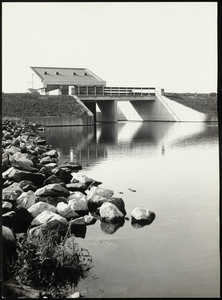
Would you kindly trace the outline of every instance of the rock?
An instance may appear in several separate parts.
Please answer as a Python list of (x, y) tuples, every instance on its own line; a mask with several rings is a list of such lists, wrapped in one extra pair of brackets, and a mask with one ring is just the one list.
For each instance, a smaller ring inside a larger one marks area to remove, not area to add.
[(63, 203), (68, 204), (68, 199), (64, 197), (46, 197), (46, 201), (42, 201), (45, 202), (54, 206), (57, 207), (58, 203)]
[(85, 220), (85, 218), (84, 217), (81, 217), (77, 218), (73, 220), (72, 219), (69, 223), (72, 229), (73, 224), (74, 225), (84, 225), (85, 226), (86, 225)]
[(2, 178), (5, 179), (12, 179), (17, 182), (19, 182), (23, 180), (29, 180), (31, 176), (32, 178), (32, 173), (28, 171), (20, 170), (14, 167), (10, 167), (8, 170), (2, 173)]
[(25, 192), (29, 192), (27, 191), (31, 190), (35, 192), (37, 189), (37, 188), (33, 183), (32, 181), (28, 180), (22, 180), (22, 181), (18, 183), (18, 186)]
[(47, 224), (47, 229), (50, 230), (57, 229), (58, 227), (61, 229), (67, 229), (68, 225), (68, 221), (63, 217), (53, 212), (45, 210), (35, 218), (33, 220), (31, 224), (32, 228), (33, 227), (39, 226)]
[(86, 196), (80, 192), (74, 192), (66, 199), (68, 199), (68, 203), (72, 209), (76, 211), (79, 215), (87, 214), (89, 210), (88, 208), (88, 204)]
[(82, 169), (82, 166), (77, 163), (71, 162), (67, 162), (64, 164), (60, 165), (61, 168), (66, 167), (70, 169), (72, 171), (78, 171)]
[(44, 157), (40, 160), (40, 164), (45, 165), (43, 164), (48, 164), (52, 162), (52, 160), (50, 156), (46, 156)]
[(85, 184), (87, 187), (92, 184), (99, 186), (98, 185), (103, 183), (98, 181), (97, 181), (88, 177), (85, 175), (80, 174), (76, 173), (72, 173), (72, 177), (73, 176), (71, 180), (71, 183), (79, 182)]
[(107, 201), (114, 204), (115, 204), (119, 210), (123, 213), (124, 216), (127, 214), (125, 208), (125, 204), (122, 198), (120, 198), (113, 197)]
[(15, 201), (23, 192), (24, 191), (20, 188), (18, 183), (16, 182), (14, 182), (14, 183), (3, 189), (2, 194), (2, 199), (5, 200)]
[(62, 181), (66, 183), (70, 183), (70, 182), (72, 178), (71, 171), (69, 168), (63, 167), (65, 168), (58, 167), (57, 168), (52, 170), (52, 173), (58, 178)]
[(52, 158), (57, 158), (58, 156), (58, 152), (55, 150), (53, 149), (48, 151), (44, 153), (43, 152), (43, 157), (48, 156)]
[(12, 147), (9, 147), (5, 149), (5, 153), (10, 154), (8, 155), (12, 155), (18, 152), (22, 152), (21, 151), (20, 147), (10, 146)]
[(16, 214), (14, 211), (10, 211), (8, 212), (3, 214), (2, 217), (2, 225), (7, 227), (11, 229), (13, 229), (14, 222)]
[(89, 201), (88, 199), (88, 207), (91, 212), (95, 212), (101, 205), (109, 200), (110, 199), (97, 195), (93, 195)]
[(2, 242), (3, 258), (2, 263), (3, 261), (3, 275), (4, 281), (8, 279), (10, 276), (11, 275), (8, 269), (8, 266), (12, 264), (14, 259), (15, 261), (17, 257), (16, 248), (16, 242), (15, 237), (11, 229), (5, 226), (2, 226)]
[(79, 216), (71, 206), (63, 202), (59, 202), (61, 203), (58, 203), (57, 208), (57, 213), (63, 217), (67, 219), (71, 218), (75, 218), (79, 217)]
[(28, 209), (30, 207), (35, 204), (36, 197), (34, 192), (30, 190), (31, 191), (25, 192), (24, 192), (18, 197), (16, 201), (16, 205), (20, 205), (20, 206), (25, 208)]
[(109, 202), (104, 202), (99, 209), (99, 211), (101, 219), (102, 220), (107, 222), (116, 223), (120, 222), (124, 220), (124, 216), (122, 212), (113, 204)]
[(155, 218), (155, 213), (151, 211), (146, 208), (142, 208), (136, 207), (131, 213), (132, 223), (137, 223), (135, 222), (142, 223), (146, 223), (147, 225), (152, 223)]
[(68, 296), (68, 298), (80, 298), (81, 296), (80, 292), (76, 292)]
[(17, 233), (23, 232), (25, 233), (29, 227), (33, 219), (32, 215), (30, 214), (26, 208), (19, 206), (15, 208), (15, 212), (16, 214), (14, 224), (14, 231)]
[(28, 210), (29, 212), (32, 216), (34, 218), (36, 217), (44, 211), (46, 210), (47, 211), (55, 213), (57, 212), (56, 206), (55, 208), (54, 206), (47, 203), (42, 202), (38, 202), (31, 206)]
[(17, 167), (18, 168), (22, 170), (34, 172), (36, 172), (39, 170), (35, 168), (33, 168), (33, 161), (28, 158), (28, 154), (26, 153), (22, 153), (18, 152), (10, 156), (10, 160), (11, 166)]
[(63, 181), (55, 175), (52, 175), (46, 179), (43, 184), (44, 185), (46, 185), (56, 183), (66, 183)]
[(6, 201), (2, 201), (2, 214), (6, 213), (10, 211), (11, 211), (12, 207), (12, 204), (10, 202)]
[(70, 184), (66, 184), (66, 188), (71, 191), (76, 191), (85, 192), (87, 188), (87, 186), (83, 183), (68, 183)]
[(69, 195), (69, 191), (60, 184), (56, 183), (54, 184), (49, 184), (35, 191), (36, 196), (50, 196), (54, 197), (57, 196), (61, 196), (68, 197)]
[(86, 226), (87, 225), (91, 225), (96, 223), (97, 219), (93, 216), (89, 215), (85, 215), (84, 217)]
[(4, 152), (2, 155), (2, 172), (4, 172), (8, 169), (9, 169), (11, 165), (10, 164), (9, 158), (9, 154)]
[(89, 192), (87, 196), (87, 200), (91, 200), (92, 199), (94, 195), (96, 195), (109, 199), (114, 195), (114, 191), (112, 190), (102, 188), (98, 187), (92, 187)]

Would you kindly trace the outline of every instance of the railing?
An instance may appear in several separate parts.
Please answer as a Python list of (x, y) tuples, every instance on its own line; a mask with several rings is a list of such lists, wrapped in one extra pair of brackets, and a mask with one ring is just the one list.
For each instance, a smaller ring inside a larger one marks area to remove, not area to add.
[(84, 95), (85, 96), (154, 96), (155, 94), (155, 87), (109, 87), (89, 86), (77, 86), (72, 92), (72, 94), (74, 94), (78, 96)]

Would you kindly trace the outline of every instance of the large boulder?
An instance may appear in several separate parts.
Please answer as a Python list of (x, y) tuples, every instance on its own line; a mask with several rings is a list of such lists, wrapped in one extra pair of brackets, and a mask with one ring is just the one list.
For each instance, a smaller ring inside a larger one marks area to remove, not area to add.
[(131, 213), (131, 217), (132, 223), (137, 223), (146, 224), (148, 225), (152, 223), (155, 218), (155, 213), (151, 211), (146, 208), (144, 208), (136, 207), (136, 209), (135, 207)]
[(98, 187), (93, 186), (90, 190), (87, 195), (88, 205), (89, 209), (92, 211), (96, 211), (96, 209), (102, 205), (102, 204), (106, 202), (113, 196), (114, 192), (113, 190), (106, 189)]
[(66, 199), (68, 199), (68, 203), (71, 208), (76, 211), (79, 215), (83, 215), (87, 214), (89, 210), (88, 207), (88, 202), (86, 196), (80, 192), (74, 192)]
[(28, 192), (29, 190), (36, 191), (37, 189), (37, 188), (33, 183), (32, 181), (28, 180), (22, 180), (22, 181), (18, 183), (18, 185), (24, 192)]
[(49, 184), (35, 191), (36, 196), (52, 196), (50, 197), (61, 196), (68, 197), (69, 195), (69, 191), (64, 187), (60, 184), (56, 183), (52, 184)]
[(12, 210), (12, 204), (10, 202), (6, 201), (2, 201), (2, 214), (6, 213)]
[(22, 153), (18, 152), (10, 156), (10, 160), (11, 166), (18, 168), (22, 170), (34, 172), (36, 172), (39, 170), (33, 167), (33, 163), (31, 159), (30, 160), (27, 153)]
[(109, 202), (104, 202), (99, 209), (100, 217), (102, 221), (113, 223), (118, 223), (124, 220), (124, 214), (118, 209), (116, 205)]
[(3, 189), (2, 194), (2, 199), (4, 200), (15, 201), (23, 192), (24, 191), (20, 188), (18, 183), (16, 182), (13, 183), (7, 187)]
[(71, 180), (71, 183), (79, 182), (85, 184), (87, 187), (93, 184), (95, 186), (97, 186), (103, 183), (101, 182), (88, 177), (85, 175), (84, 175), (77, 173), (72, 173), (72, 177), (73, 176)]
[(28, 209), (30, 207), (35, 204), (36, 197), (34, 192), (30, 190), (28, 192), (24, 192), (18, 197), (16, 201), (16, 205), (20, 205), (20, 206), (25, 208)]
[(54, 175), (62, 181), (66, 183), (66, 184), (70, 182), (72, 178), (71, 171), (69, 168), (65, 167), (61, 168), (62, 167), (58, 167), (52, 170), (53, 175)]
[(127, 214), (125, 208), (125, 204), (122, 198), (113, 197), (109, 200), (107, 201), (117, 206), (119, 210), (123, 213), (124, 216)]
[(37, 202), (28, 209), (29, 212), (32, 216), (34, 218), (36, 217), (44, 211), (46, 210), (51, 212), (56, 213), (57, 211), (56, 207), (47, 203), (43, 202)]
[(30, 237), (38, 236), (41, 233), (45, 234), (46, 233), (49, 231), (58, 229), (61, 230), (66, 230), (68, 227), (68, 221), (63, 217), (55, 213), (48, 211), (44, 211), (40, 214), (32, 221), (30, 230), (28, 232)]
[(70, 183), (66, 184), (66, 188), (71, 191), (76, 191), (85, 192), (87, 189), (87, 185), (84, 183), (78, 182), (80, 183)]
[(11, 229), (13, 229), (14, 225), (14, 222), (16, 214), (14, 211), (10, 211), (8, 212), (3, 214), (2, 217), (2, 225), (3, 225)]
[(61, 203), (58, 203), (57, 208), (57, 213), (63, 217), (67, 219), (74, 218), (78, 218), (79, 216), (71, 206), (63, 202), (59, 202)]
[(114, 195), (114, 191), (109, 189), (105, 189), (100, 187), (92, 187), (88, 193), (87, 196), (87, 200), (92, 200), (95, 195), (96, 195), (109, 199)]

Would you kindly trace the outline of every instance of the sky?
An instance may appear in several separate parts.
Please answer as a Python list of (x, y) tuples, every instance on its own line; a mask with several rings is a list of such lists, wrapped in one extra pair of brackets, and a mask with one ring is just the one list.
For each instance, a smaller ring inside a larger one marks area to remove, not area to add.
[(217, 2), (209, 2), (2, 2), (2, 91), (6, 93), (13, 92), (27, 92), (28, 82), (32, 82), (32, 71), (29, 66), (40, 67), (56, 67), (87, 68), (105, 81), (107, 86), (161, 87), (167, 92), (173, 92), (208, 93), (217, 91)]

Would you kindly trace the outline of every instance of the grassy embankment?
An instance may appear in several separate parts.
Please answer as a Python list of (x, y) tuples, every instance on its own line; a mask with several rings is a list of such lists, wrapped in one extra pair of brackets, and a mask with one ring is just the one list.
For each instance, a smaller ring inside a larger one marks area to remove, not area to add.
[(165, 93), (164, 95), (171, 100), (175, 101), (188, 107), (200, 112), (205, 113), (217, 113), (217, 108), (218, 110), (217, 103), (217, 94), (213, 94), (187, 93)]

